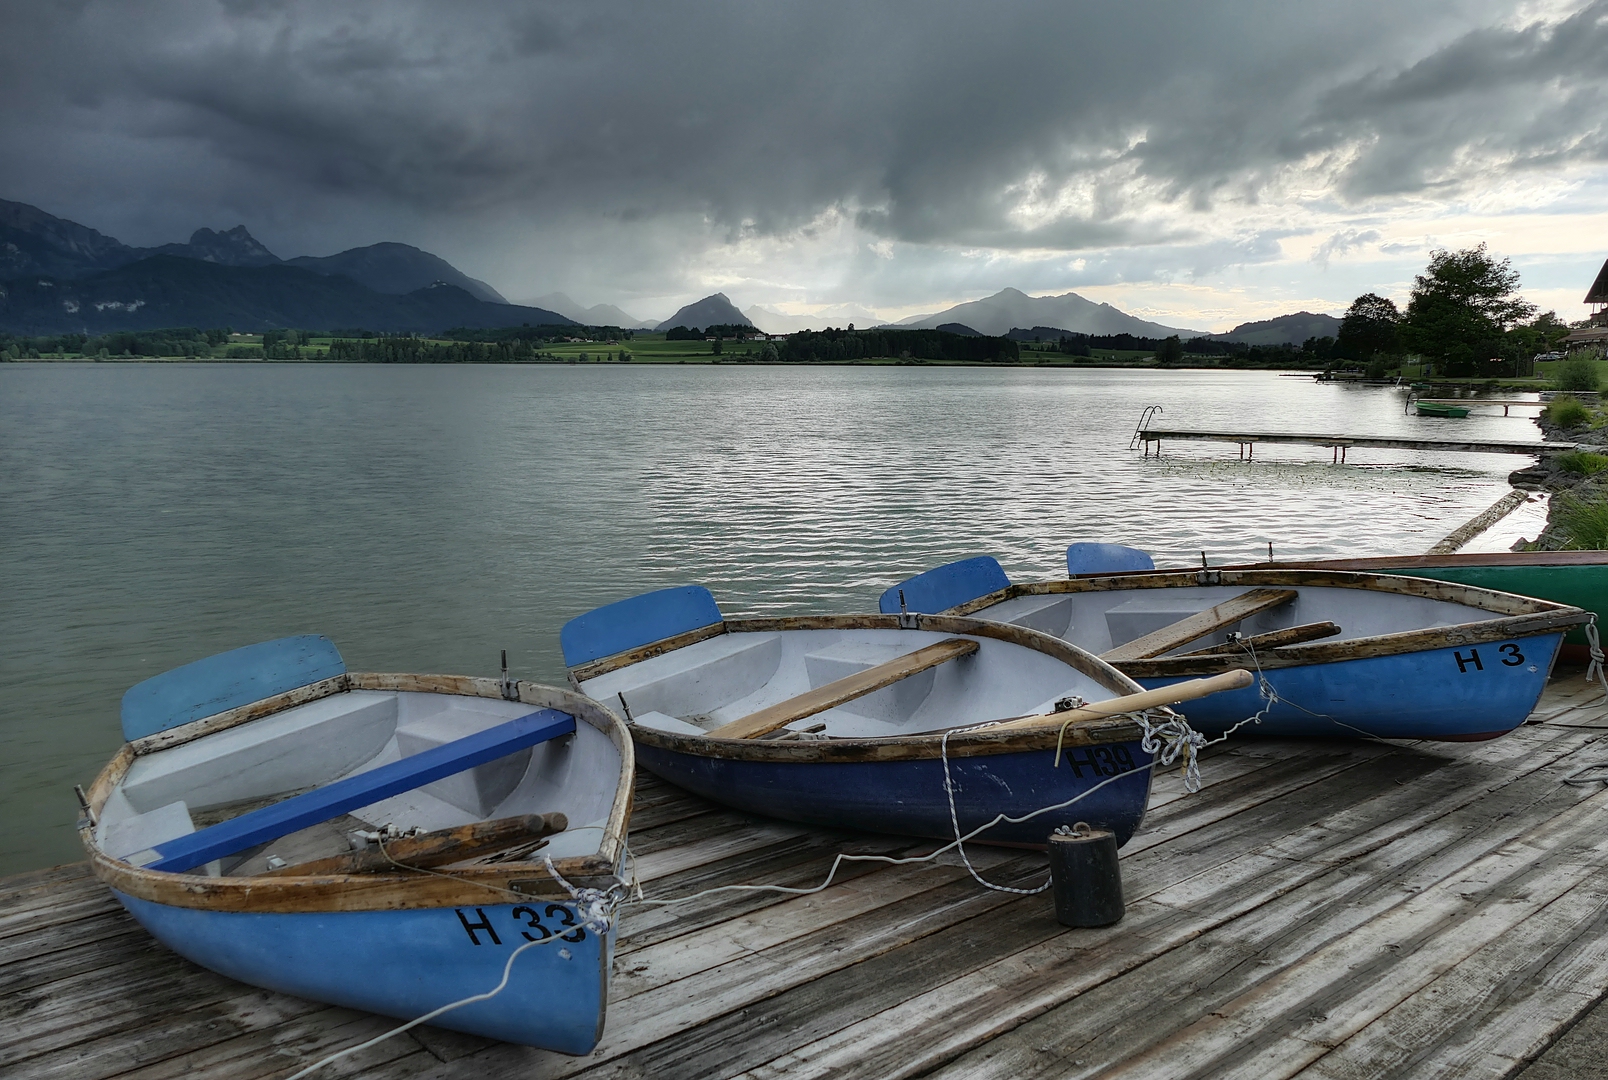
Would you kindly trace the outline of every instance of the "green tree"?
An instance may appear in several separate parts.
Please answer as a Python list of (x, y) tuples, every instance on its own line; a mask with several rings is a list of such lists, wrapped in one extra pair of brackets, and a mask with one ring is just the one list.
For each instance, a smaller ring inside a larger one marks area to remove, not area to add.
[(1509, 328), (1531, 317), (1537, 308), (1517, 295), (1519, 276), (1506, 258), (1499, 263), (1490, 256), (1484, 244), (1454, 253), (1443, 249), (1432, 252), (1426, 273), (1417, 276), (1407, 311), (1401, 325), (1401, 338), (1406, 347), (1438, 365), (1442, 373), (1456, 375), (1480, 374)]
[(1393, 301), (1371, 292), (1356, 298), (1343, 317), (1338, 333), (1337, 346), (1347, 357), (1367, 363), (1377, 354), (1392, 355), (1400, 351), (1400, 330), (1401, 314)]
[(1177, 335), (1173, 335), (1162, 340), (1155, 353), (1155, 357), (1160, 366), (1167, 367), (1175, 366), (1182, 362), (1184, 353), (1181, 338)]
[(723, 343), (721, 337), (717, 336), (713, 339), (712, 348), (712, 355), (721, 355), (723, 351)]

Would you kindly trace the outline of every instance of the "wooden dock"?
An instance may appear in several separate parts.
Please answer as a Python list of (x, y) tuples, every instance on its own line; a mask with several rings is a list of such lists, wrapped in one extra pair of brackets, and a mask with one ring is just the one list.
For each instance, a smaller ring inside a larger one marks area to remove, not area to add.
[(1546, 408), (1550, 402), (1537, 400), (1521, 399), (1442, 398), (1418, 397), (1409, 399), (1409, 406), (1416, 402), (1423, 402), (1427, 404), (1435, 404), (1465, 406), (1502, 406), (1504, 416), (1509, 416), (1511, 407), (1522, 406)]
[(1153, 442), (1159, 457), (1162, 441), (1209, 441), (1238, 443), (1242, 459), (1251, 457), (1257, 443), (1282, 443), (1312, 445), (1333, 449), (1335, 461), (1344, 462), (1346, 450), (1353, 447), (1372, 447), (1426, 451), (1443, 451), (1475, 453), (1542, 455), (1578, 449), (1578, 443), (1558, 441), (1520, 441), (1465, 439), (1436, 439), (1389, 436), (1356, 436), (1304, 433), (1272, 432), (1233, 432), (1145, 428), (1134, 432), (1134, 443), (1142, 442), (1147, 457)]
[[(850, 865), (841, 883), (821, 895), (725, 894), (670, 907), (625, 909), (605, 1037), (593, 1055), (576, 1059), (423, 1027), (340, 1062), (319, 1075), (412, 1078), (940, 1077), (944, 1080), (1046, 1077), (1515, 1077), (1541, 1058), (1526, 1079), (1599, 1075), (1554, 1060), (1601, 1025), (1593, 1011), (1608, 989), (1608, 785), (1564, 782), (1586, 766), (1608, 763), (1608, 702), (1575, 671), (1558, 676), (1527, 725), (1496, 741), (1467, 744), (1236, 740), (1204, 761), (1205, 791), (1186, 796), (1176, 773), (1158, 777), (1145, 827), (1122, 852), (1128, 915), (1112, 928), (1073, 931), (1055, 923), (1049, 894), (1021, 897), (982, 889), (951, 856), (936, 865)], [(0, 1074), (10, 1078), (281, 1078), (323, 1055), (385, 1031), (395, 1022), (247, 987), (189, 965), (144, 934), (79, 863), (0, 881)], [(683, 896), (731, 882), (818, 883), (836, 851), (898, 854), (933, 850), (931, 843), (807, 828), (730, 813), (644, 777), (630, 837), (648, 896)], [(1046, 877), (1042, 854), (974, 848), (974, 861), (993, 881), (1032, 886)], [(1583, 1036), (1558, 1039), (1581, 1017)]]

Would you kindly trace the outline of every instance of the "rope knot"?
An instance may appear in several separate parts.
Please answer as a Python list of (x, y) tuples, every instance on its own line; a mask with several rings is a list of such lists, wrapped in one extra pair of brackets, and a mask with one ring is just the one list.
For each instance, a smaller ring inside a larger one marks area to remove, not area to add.
[(1162, 767), (1171, 767), (1182, 754), (1185, 758), (1184, 774), (1186, 791), (1197, 793), (1202, 785), (1197, 752), (1207, 744), (1205, 736), (1193, 729), (1182, 715), (1174, 713), (1170, 718), (1158, 723), (1152, 721), (1148, 710), (1132, 715), (1143, 731), (1141, 746), (1145, 752), (1152, 754)]
[(620, 902), (620, 884), (605, 890), (575, 886), (566, 880), (556, 868), (550, 855), (543, 855), (543, 862), (546, 869), (556, 882), (568, 892), (575, 904), (581, 925), (601, 937), (611, 928), (615, 912)]

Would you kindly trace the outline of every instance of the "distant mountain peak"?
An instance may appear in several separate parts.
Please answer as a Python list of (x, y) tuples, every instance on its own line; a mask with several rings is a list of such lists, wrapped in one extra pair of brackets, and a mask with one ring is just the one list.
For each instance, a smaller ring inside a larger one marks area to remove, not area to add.
[(1107, 303), (1096, 303), (1074, 292), (1050, 296), (1035, 297), (1008, 286), (988, 297), (954, 306), (938, 313), (904, 320), (896, 325), (915, 328), (935, 328), (945, 324), (958, 323), (974, 328), (983, 335), (1000, 336), (1017, 327), (1040, 326), (1060, 327), (1073, 332), (1095, 335), (1129, 334), (1140, 337), (1193, 336), (1200, 332), (1180, 329), (1139, 318)]
[(738, 325), (753, 326), (752, 321), (737, 308), (725, 294), (717, 292), (694, 303), (684, 306), (668, 319), (657, 325), (654, 330), (663, 331), (679, 326), (701, 330), (713, 325)]
[(504, 304), (509, 302), (488, 284), (464, 274), (445, 260), (413, 246), (396, 242), (383, 242), (363, 247), (348, 249), (331, 256), (319, 257), (302, 256), (288, 260), (288, 264), (326, 275), (341, 275), (352, 279), (377, 292), (402, 295), (443, 282), (460, 288), (481, 300)]
[(1234, 341), (1252, 345), (1301, 344), (1309, 338), (1337, 336), (1341, 320), (1334, 316), (1303, 311), (1268, 319), (1243, 323), (1222, 334), (1212, 335), (1216, 340)]
[(231, 266), (257, 266), (278, 264), (281, 260), (252, 236), (244, 225), (238, 225), (232, 229), (218, 232), (207, 228), (197, 228), (186, 245), (169, 244), (157, 249), (160, 253), (173, 254)]

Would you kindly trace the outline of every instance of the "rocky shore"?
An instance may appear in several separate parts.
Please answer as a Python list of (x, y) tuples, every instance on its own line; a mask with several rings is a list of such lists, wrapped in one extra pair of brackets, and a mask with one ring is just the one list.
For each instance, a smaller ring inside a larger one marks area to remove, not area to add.
[[(1550, 493), (1547, 526), (1536, 540), (1523, 546), (1523, 550), (1559, 550), (1578, 545), (1560, 520), (1560, 514), (1570, 506), (1585, 502), (1608, 502), (1608, 468), (1594, 473), (1581, 466), (1592, 464), (1571, 454), (1551, 454), (1540, 459), (1533, 466), (1510, 473), (1509, 480), (1517, 489)], [(1565, 428), (1554, 422), (1548, 409), (1535, 419), (1547, 441), (1565, 441), (1580, 444), (1581, 451), (1608, 456), (1608, 426), (1595, 426), (1603, 422), (1602, 412), (1590, 408), (1590, 417), (1586, 422)]]

